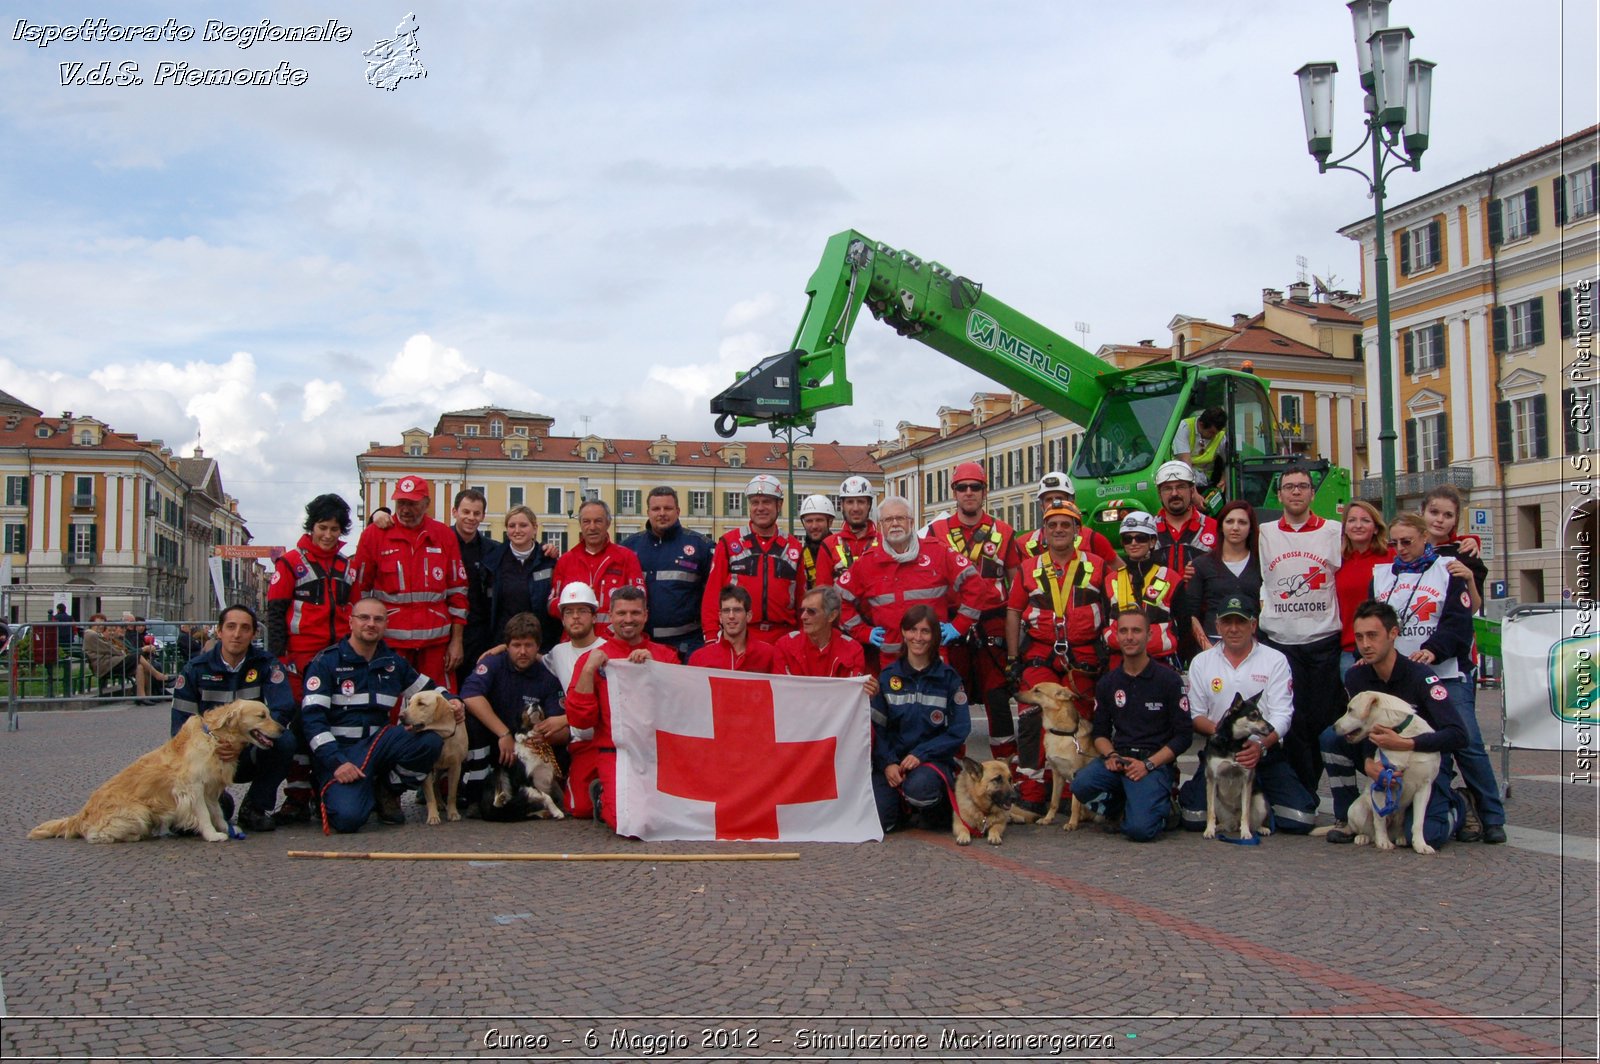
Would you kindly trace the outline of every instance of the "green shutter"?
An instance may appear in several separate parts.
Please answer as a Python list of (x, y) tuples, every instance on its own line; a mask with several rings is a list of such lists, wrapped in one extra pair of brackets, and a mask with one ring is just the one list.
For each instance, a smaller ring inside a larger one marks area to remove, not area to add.
[(1415, 358), (1414, 354), (1415, 338), (1414, 330), (1408, 330), (1402, 334), (1403, 360), (1403, 374), (1412, 376), (1415, 372)]
[(1436, 265), (1443, 257), (1440, 224), (1436, 219), (1428, 224), (1429, 232), (1430, 246), (1432, 250), (1433, 260)]
[(1431, 326), (1433, 333), (1433, 348), (1436, 359), (1435, 368), (1442, 369), (1445, 365), (1447, 354), (1445, 343), (1445, 328), (1441, 321)]
[(1403, 231), (1400, 235), (1400, 275), (1409, 275), (1412, 271), (1411, 244), (1409, 231)]
[(1572, 338), (1573, 334), (1573, 305), (1575, 294), (1572, 289), (1562, 289), (1558, 295), (1559, 335), (1562, 339)]
[(1563, 175), (1556, 175), (1552, 183), (1555, 224), (1564, 225), (1567, 221), (1567, 213), (1564, 192), (1565, 179)]
[(1497, 199), (1492, 201), (1489, 206), (1489, 241), (1491, 248), (1500, 245), (1504, 241), (1503, 232), (1502, 203)]
[(1536, 184), (1525, 191), (1525, 196), (1527, 223), (1527, 236), (1537, 234), (1539, 230), (1538, 197), (1538, 188)]
[(1440, 467), (1448, 467), (1451, 461), (1449, 416), (1447, 412), (1439, 414), (1438, 421), (1440, 435), (1439, 440)]
[(1512, 429), (1510, 407), (1510, 401), (1503, 400), (1496, 403), (1496, 426), (1498, 459), (1503, 462), (1509, 462), (1513, 459), (1512, 442)]
[(1508, 345), (1508, 333), (1507, 308), (1503, 306), (1498, 306), (1493, 309), (1492, 314), (1493, 348), (1497, 354), (1506, 352)]
[(1405, 446), (1406, 466), (1407, 472), (1418, 472), (1418, 438), (1417, 423), (1414, 418), (1407, 418), (1405, 424)]
[(1549, 456), (1549, 440), (1547, 410), (1547, 397), (1541, 393), (1533, 397), (1534, 454), (1534, 458), (1545, 458)]
[(1531, 300), (1531, 346), (1538, 346), (1544, 342), (1544, 326), (1543, 305), (1544, 301), (1541, 295)]

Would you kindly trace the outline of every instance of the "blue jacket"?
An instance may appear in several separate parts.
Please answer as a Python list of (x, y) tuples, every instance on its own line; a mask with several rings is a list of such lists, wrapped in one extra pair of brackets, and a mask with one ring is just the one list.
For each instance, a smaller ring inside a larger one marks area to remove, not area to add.
[(968, 701), (960, 676), (946, 663), (937, 660), (929, 668), (918, 673), (901, 657), (881, 673), (879, 694), (870, 701), (873, 727), (873, 769), (875, 773), (913, 753), (922, 762), (936, 762), (949, 766), (972, 730)]
[(287, 727), (295, 716), (295, 703), (283, 668), (273, 655), (252, 644), (248, 649), (238, 670), (230, 670), (222, 660), (220, 642), (208, 652), (195, 656), (182, 669), (174, 684), (172, 706), (171, 732), (174, 736), (191, 715), (242, 699), (256, 700), (265, 703), (274, 720)]
[(449, 698), (449, 691), (422, 674), (391, 650), (386, 643), (380, 642), (370, 662), (357, 653), (346, 638), (319, 654), (306, 669), (302, 707), (303, 730), (313, 759), (320, 774), (328, 776), (342, 763), (352, 762), (345, 748), (358, 748), (387, 725), (393, 712), (414, 694), (432, 688)]
[[(527, 592), (531, 600), (532, 612), (540, 619), (542, 627), (541, 647), (547, 649), (561, 638), (560, 626), (548, 612), (555, 561), (544, 554), (543, 544), (536, 542), (527, 575)], [(509, 618), (503, 607), (503, 597), (499, 589), (501, 564), (511, 550), (505, 541), (488, 540), (484, 544), (478, 575), (479, 586), (489, 601), (489, 617), (487, 635), (491, 645), (499, 641), (504, 625)]]
[(714, 544), (704, 536), (675, 523), (664, 536), (658, 536), (649, 526), (623, 540), (621, 545), (637, 554), (644, 574), (649, 613), (647, 627), (650, 638), (661, 643), (696, 635), (701, 631), (701, 603), (711, 566)]
[[(1345, 690), (1350, 699), (1370, 690), (1395, 696), (1413, 707), (1433, 729), (1431, 733), (1414, 737), (1414, 748), (1420, 752), (1453, 752), (1464, 748), (1468, 741), (1468, 733), (1449, 691), (1431, 667), (1397, 654), (1388, 682), (1382, 680), (1370, 664), (1360, 660), (1345, 675)], [(1376, 746), (1368, 740), (1363, 745), (1364, 757), (1375, 757)]]

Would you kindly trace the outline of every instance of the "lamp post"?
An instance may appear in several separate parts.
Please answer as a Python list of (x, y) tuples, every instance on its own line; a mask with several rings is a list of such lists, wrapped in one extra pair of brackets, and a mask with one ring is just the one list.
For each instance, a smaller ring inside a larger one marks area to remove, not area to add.
[[(1428, 146), (1433, 62), (1408, 58), (1413, 33), (1405, 27), (1388, 27), (1389, 0), (1353, 0), (1347, 5), (1351, 13), (1364, 101), (1366, 137), (1352, 152), (1329, 163), (1332, 147), (1334, 62), (1310, 62), (1295, 72), (1299, 81), (1308, 147), (1322, 174), (1331, 169), (1347, 170), (1365, 179), (1374, 202), (1376, 299), (1378, 341), (1381, 469), (1384, 514), (1392, 518), (1396, 511), (1395, 432), (1387, 252), (1384, 219), (1385, 184), (1388, 177), (1399, 169), (1420, 170), (1420, 158)], [(1372, 161), (1370, 174), (1346, 163), (1370, 145)]]

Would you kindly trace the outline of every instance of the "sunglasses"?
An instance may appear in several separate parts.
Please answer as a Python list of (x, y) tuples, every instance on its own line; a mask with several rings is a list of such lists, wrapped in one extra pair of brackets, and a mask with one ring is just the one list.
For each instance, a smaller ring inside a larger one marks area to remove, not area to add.
[(1133, 533), (1121, 535), (1121, 543), (1126, 544), (1148, 542), (1155, 538), (1147, 534), (1141, 534)]
[(964, 482), (953, 485), (953, 491), (958, 493), (975, 492), (980, 492), (984, 490), (984, 485), (973, 482)]
[(1395, 537), (1392, 542), (1396, 545), (1403, 547), (1408, 547), (1417, 542), (1416, 537), (1409, 537), (1403, 538)]
[(821, 609), (814, 607), (806, 607), (804, 606), (800, 608), (799, 613), (803, 616), (812, 616), (817, 615), (823, 612)]

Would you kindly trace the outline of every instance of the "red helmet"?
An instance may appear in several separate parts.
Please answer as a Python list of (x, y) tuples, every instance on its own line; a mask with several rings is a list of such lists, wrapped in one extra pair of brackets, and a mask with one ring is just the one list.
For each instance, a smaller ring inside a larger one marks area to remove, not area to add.
[(951, 480), (952, 484), (975, 481), (987, 487), (987, 477), (983, 466), (975, 462), (965, 462), (958, 465), (953, 472)]

